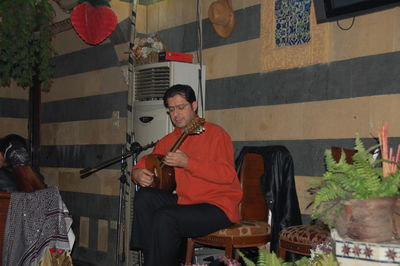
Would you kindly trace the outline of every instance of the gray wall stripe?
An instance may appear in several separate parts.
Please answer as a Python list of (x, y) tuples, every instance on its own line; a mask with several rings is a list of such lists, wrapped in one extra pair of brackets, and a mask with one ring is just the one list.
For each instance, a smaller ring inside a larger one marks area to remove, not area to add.
[(302, 224), (311, 224), (311, 223), (313, 219), (311, 219), (310, 215), (304, 214), (301, 215), (302, 220)]
[(0, 117), (19, 118), (28, 118), (29, 114), (29, 101), (24, 99), (1, 98), (0, 98)]
[(63, 100), (43, 103), (43, 114), (42, 123), (49, 123), (62, 122), (86, 120), (103, 119), (112, 118), (112, 111), (120, 111), (119, 117), (127, 117), (127, 91), (123, 91), (121, 92), (85, 97)]
[[(120, 65), (119, 64), (113, 45), (129, 41), (130, 28), (129, 18), (119, 23), (116, 31), (110, 37), (111, 43), (96, 46), (64, 55), (58, 56), (53, 59), (56, 66), (55, 77), (61, 77)], [(232, 35), (228, 38), (221, 38), (215, 34), (208, 18), (203, 20), (203, 49), (259, 38), (260, 32), (260, 5), (256, 5), (235, 11), (236, 21), (235, 29)], [(191, 52), (197, 50), (196, 22), (186, 24), (156, 32), (161, 38), (166, 45), (168, 50), (179, 52)], [(143, 34), (137, 34), (138, 37), (143, 37)]]
[[(400, 93), (400, 69), (396, 67), (400, 62), (400, 52), (389, 53), (323, 64), (319, 64), (301, 68), (275, 71), (267, 73), (258, 73), (211, 80), (206, 82), (206, 110), (213, 110), (254, 106), (261, 106), (327, 100)], [(94, 96), (54, 102), (44, 103), (43, 123), (98, 119), (111, 117), (112, 111), (119, 110), (121, 117), (126, 117), (127, 92), (120, 92), (115, 94)], [(91, 108), (94, 106), (101, 106), (104, 108)]]
[[(215, 33), (208, 18), (202, 20), (203, 32), (203, 49), (209, 48), (241, 42), (259, 38), (260, 34), (260, 5), (253, 6), (235, 11), (235, 17), (236, 23), (235, 28), (231, 36), (227, 38), (221, 38)], [(167, 49), (171, 51), (182, 52), (191, 52), (197, 50), (197, 37), (196, 22), (186, 24), (156, 32), (155, 34), (159, 35), (161, 39), (166, 45)]]
[[(286, 146), (291, 153), (293, 158), (295, 169), (295, 174), (299, 176), (320, 176), (325, 172), (324, 159), (324, 151), (333, 146), (337, 146), (345, 148), (353, 149), (354, 145), (354, 139), (318, 139), (314, 140), (287, 140), (265, 141), (234, 141), (235, 153), (236, 158), (243, 146), (260, 146), (281, 145)], [(79, 145), (57, 146), (41, 146), (41, 166), (46, 167), (62, 167), (79, 168), (94, 167), (103, 162), (118, 157), (121, 153), (122, 145), (102, 145)], [(376, 140), (371, 138), (364, 138), (363, 140), (366, 147), (370, 147), (378, 143)], [(396, 147), (400, 142), (400, 138), (389, 138), (389, 143), (391, 147)], [(119, 162), (109, 167), (110, 169), (120, 169)]]
[[(235, 152), (236, 158), (243, 146), (259, 146), (282, 145), (287, 147), (291, 154), (294, 162), (295, 175), (300, 176), (322, 176), (325, 171), (324, 154), (325, 150), (335, 146), (352, 149), (354, 148), (354, 139), (319, 139), (315, 140), (288, 140), (266, 141), (241, 141), (234, 142)], [(373, 138), (362, 138), (364, 145), (368, 148), (378, 143)], [(391, 147), (396, 147), (400, 142), (400, 138), (390, 138), (389, 141)]]
[[(49, 146), (40, 146), (40, 167), (55, 167), (78, 168), (85, 168), (89, 167), (93, 168), (104, 162), (111, 160), (122, 154), (122, 150), (123, 144), (95, 144), (91, 145), (71, 145)], [(107, 169), (120, 169), (119, 161), (114, 164), (107, 167)]]
[[(98, 219), (90, 218), (89, 218), (89, 248), (97, 250), (98, 238)], [(100, 212), (103, 210), (101, 209), (97, 210)], [(116, 207), (118, 207), (117, 205)]]
[(112, 196), (96, 194), (75, 192), (64, 191), (60, 191), (61, 196), (67, 207), (69, 211), (71, 216), (83, 216), (95, 219), (96, 220), (100, 219), (109, 220), (117, 220), (118, 214), (119, 199), (118, 196)]
[(119, 65), (118, 58), (112, 43), (108, 43), (66, 54), (55, 57), (53, 59), (55, 66), (55, 72), (54, 77), (56, 78), (80, 73), (87, 72), (99, 69), (107, 68)]
[(206, 110), (211, 110), (255, 106), (273, 105), (303, 102), (339, 99), (368, 96), (400, 93), (400, 67), (400, 52), (389, 53), (322, 64), (318, 64), (301, 68), (274, 71), (266, 73), (258, 73), (211, 80), (206, 81)]
[(73, 250), (72, 252), (72, 256), (74, 263), (74, 264), (78, 265), (87, 266), (106, 266), (115, 265), (115, 252), (107, 252), (107, 253), (93, 249), (76, 246)]
[[(119, 44), (121, 43), (128, 42), (130, 38), (131, 23), (128, 17), (127, 19), (125, 19), (119, 23), (118, 24), (116, 28), (109, 37), (109, 38), (113, 45)], [(127, 49), (128, 51), (128, 46)]]
[(139, 4), (144, 5), (150, 5), (161, 1), (163, 0), (139, 0)]
[[(117, 221), (118, 213), (119, 200), (118, 196), (111, 196), (95, 194), (74, 192), (60, 191), (63, 200), (69, 210), (70, 214), (73, 218), (73, 229), (77, 237), (72, 254), (73, 259), (88, 262), (95, 262), (95, 265), (101, 265), (108, 266), (114, 264), (116, 234), (116, 230), (109, 227), (108, 240), (108, 253), (96, 250), (97, 246), (98, 220), (102, 219), (110, 221)], [(80, 216), (90, 217), (89, 236), (89, 248), (79, 247), (79, 238)]]

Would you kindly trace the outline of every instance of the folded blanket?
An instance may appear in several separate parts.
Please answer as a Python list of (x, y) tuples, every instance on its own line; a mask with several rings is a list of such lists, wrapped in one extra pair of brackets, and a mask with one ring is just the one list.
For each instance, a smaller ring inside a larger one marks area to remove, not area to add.
[(72, 219), (68, 215), (68, 211), (62, 200), (57, 188), (49, 188), (30, 193), (12, 193), (8, 213), (5, 231), (3, 250), (3, 266), (38, 265), (44, 256), (46, 249), (53, 248), (64, 250), (68, 252), (72, 249), (74, 238), (71, 228)]

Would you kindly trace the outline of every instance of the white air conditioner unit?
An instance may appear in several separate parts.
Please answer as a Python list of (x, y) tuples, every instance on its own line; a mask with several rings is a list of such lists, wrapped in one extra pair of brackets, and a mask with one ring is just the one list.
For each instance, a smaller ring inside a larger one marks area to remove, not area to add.
[[(180, 62), (161, 62), (159, 63), (149, 64), (136, 67), (134, 75), (133, 128), (134, 140), (143, 146), (155, 142), (173, 130), (173, 126), (166, 112), (162, 99), (165, 92), (169, 87), (178, 84), (184, 84), (189, 85), (194, 89), (199, 106), (199, 115), (204, 117), (205, 81), (205, 69), (204, 65), (200, 76), (200, 65)], [(151, 149), (141, 153), (138, 158), (152, 151)], [(199, 80), (201, 76), (201, 84)]]

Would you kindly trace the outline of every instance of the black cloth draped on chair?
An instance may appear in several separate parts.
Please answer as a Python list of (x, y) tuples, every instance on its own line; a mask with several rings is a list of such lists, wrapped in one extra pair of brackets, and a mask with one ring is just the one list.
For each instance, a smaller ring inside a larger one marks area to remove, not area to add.
[(265, 169), (264, 175), (260, 176), (260, 181), (265, 198), (272, 215), (271, 225), (272, 229), (272, 234), (270, 250), (276, 253), (278, 252), (279, 234), (282, 229), (290, 226), (302, 224), (300, 210), (295, 185), (293, 161), (290, 153), (286, 147), (282, 146), (265, 146), (261, 147), (253, 146), (245, 146), (242, 149), (235, 162), (236, 170), (239, 169), (245, 154), (250, 152), (262, 155), (264, 159)]

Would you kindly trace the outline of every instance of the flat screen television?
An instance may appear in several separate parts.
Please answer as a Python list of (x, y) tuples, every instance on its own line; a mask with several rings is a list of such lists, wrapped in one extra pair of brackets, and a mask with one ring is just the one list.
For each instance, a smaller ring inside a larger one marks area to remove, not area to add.
[(313, 0), (317, 19), (317, 23), (321, 23), (355, 16), (373, 12), (393, 7), (400, 4), (400, 0)]

